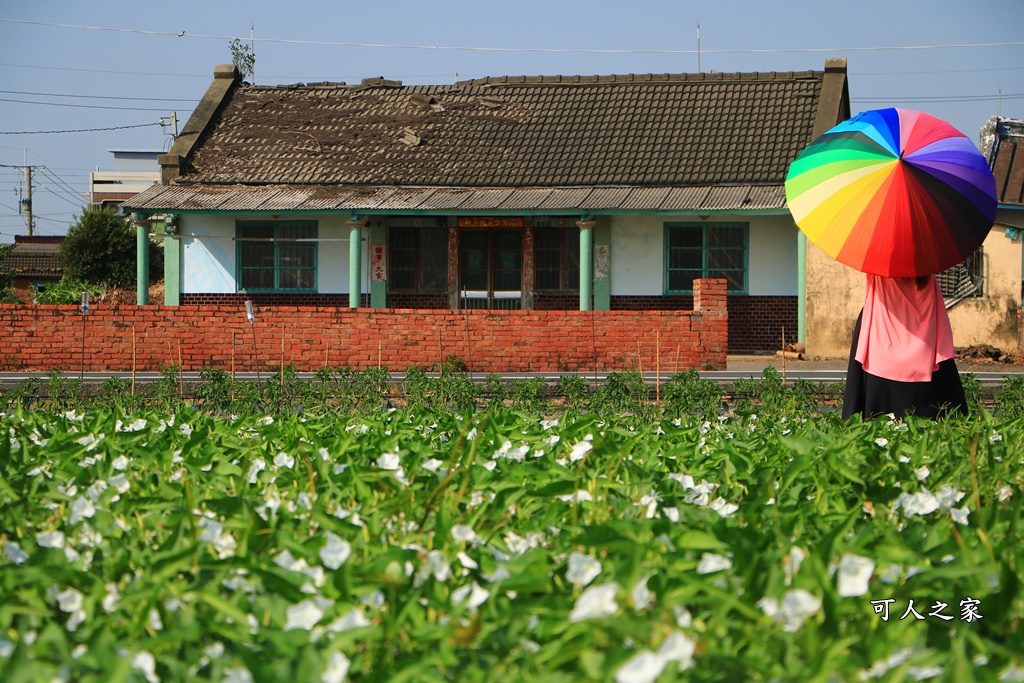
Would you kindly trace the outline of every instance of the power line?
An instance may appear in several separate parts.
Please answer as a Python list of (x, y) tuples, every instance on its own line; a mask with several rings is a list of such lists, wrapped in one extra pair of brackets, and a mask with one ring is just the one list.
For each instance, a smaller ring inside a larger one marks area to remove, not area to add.
[[(519, 48), (508, 47), (451, 46), (363, 43), (267, 38), (261, 38), (218, 35), (190, 34), (185, 31), (174, 32), (54, 23), (0, 18), (2, 22), (51, 27), (183, 38), (226, 40), (243, 39), (256, 42), (324, 46), (450, 51), (552, 53), (595, 54), (696, 54), (698, 50), (630, 49)], [(814, 48), (702, 50), (703, 54), (740, 54), (842, 52), (912, 50), (1019, 46), (1024, 45), (1024, 40), (1003, 42), (925, 45), (862, 47)]]
[(131, 97), (105, 96), (73, 94), (31, 92), (23, 91), (0, 90), (0, 93), (7, 94), (38, 96), (73, 98), (96, 99), (127, 101), (169, 102), (185, 102), (196, 103), (200, 100), (177, 98), (165, 98)]
[(153, 111), (166, 112), (167, 109), (146, 108), (134, 107), (119, 107), (96, 105), (89, 105), (64, 103), (42, 102), (30, 101), (6, 98), (0, 98), (0, 102), (6, 102), (58, 107), (73, 108), (82, 108), (126, 111)]
[(43, 134), (58, 134), (71, 133), (94, 132), (120, 130), (138, 128), (163, 125), (158, 122), (153, 123), (130, 125), (103, 128), (83, 129), (57, 130), (39, 131), (0, 131), (0, 135), (20, 135)]

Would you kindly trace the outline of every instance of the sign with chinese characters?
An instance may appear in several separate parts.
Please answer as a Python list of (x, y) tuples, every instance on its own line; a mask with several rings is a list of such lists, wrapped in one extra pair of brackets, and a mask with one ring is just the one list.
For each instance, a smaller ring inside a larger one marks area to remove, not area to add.
[(524, 224), (524, 217), (503, 217), (499, 216), (495, 217), (479, 216), (464, 216), (458, 218), (458, 226), (461, 228), (522, 228)]
[[(929, 607), (921, 607), (921, 612), (917, 610), (913, 599), (909, 599), (907, 608), (899, 618), (900, 621), (912, 616), (916, 620), (924, 620), (928, 618), (933, 618), (945, 621), (952, 621), (956, 616), (947, 612), (949, 605), (944, 602), (937, 600)], [(959, 602), (960, 611), (959, 616), (961, 621), (972, 622), (983, 618), (979, 611), (980, 600), (967, 597)], [(895, 599), (880, 599), (871, 601), (874, 613), (880, 616), (883, 621), (888, 621), (890, 616), (890, 605), (895, 603)], [(921, 613), (927, 611), (927, 615)]]
[(610, 249), (609, 245), (603, 244), (594, 245), (594, 278), (605, 278), (609, 276), (610, 253)]
[(380, 244), (371, 245), (371, 262), (370, 266), (371, 274), (371, 281), (384, 281), (387, 279), (386, 275), (387, 271), (386, 266), (386, 245)]

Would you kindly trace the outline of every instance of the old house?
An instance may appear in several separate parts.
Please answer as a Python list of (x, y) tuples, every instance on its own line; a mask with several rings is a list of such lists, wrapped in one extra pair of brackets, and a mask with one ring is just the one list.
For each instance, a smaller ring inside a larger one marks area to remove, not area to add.
[(795, 340), (802, 306), (804, 247), (785, 205), (784, 181), (789, 163), (812, 139), (850, 115), (845, 61), (830, 58), (822, 71), (484, 78), (447, 85), (409, 86), (377, 77), (352, 86), (333, 82), (259, 87), (242, 82), (233, 66), (217, 66), (213, 82), (168, 154), (161, 156), (162, 182), (125, 202), (138, 221), (166, 214), (165, 305), (257, 303), (383, 309), (575, 311), (687, 311), (694, 308), (694, 280), (725, 279), (728, 292), (728, 345), (731, 352), (776, 350), (782, 334)]

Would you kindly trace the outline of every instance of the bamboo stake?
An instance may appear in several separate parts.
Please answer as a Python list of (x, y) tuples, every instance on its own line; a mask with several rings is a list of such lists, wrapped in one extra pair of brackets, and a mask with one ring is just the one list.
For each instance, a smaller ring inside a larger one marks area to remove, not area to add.
[(656, 403), (660, 404), (660, 329), (656, 333)]
[(638, 370), (642, 375), (644, 371), (643, 368), (643, 364), (641, 352), (641, 343), (639, 339), (637, 341)]
[(282, 390), (282, 394), (283, 396), (284, 380), (285, 358), (285, 329), (286, 328), (282, 327), (281, 334), (281, 354), (280, 377), (280, 386)]
[(137, 356), (136, 325), (132, 324), (132, 368), (131, 391), (131, 395), (135, 396), (136, 380)]
[(382, 367), (382, 340), (378, 338), (378, 369)]
[(674, 367), (674, 372), (677, 373), (679, 372), (679, 362), (681, 347), (681, 345), (677, 345), (677, 350)]
[(177, 344), (179, 383), (179, 398), (183, 398), (183, 368), (181, 346), (181, 342), (178, 338)]
[[(782, 373), (783, 385), (785, 385), (786, 379), (786, 357), (783, 353), (782, 360)], [(782, 344), (781, 348), (785, 351), (785, 328), (786, 327), (782, 326)]]
[(235, 353), (236, 333), (233, 329), (232, 334), (232, 338), (230, 358), (231, 382), (231, 387), (230, 398), (232, 402), (234, 401), (235, 375)]

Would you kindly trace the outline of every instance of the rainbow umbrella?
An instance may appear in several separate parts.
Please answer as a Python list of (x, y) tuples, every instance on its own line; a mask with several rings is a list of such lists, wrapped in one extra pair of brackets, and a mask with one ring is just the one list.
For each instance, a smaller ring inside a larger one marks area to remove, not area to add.
[(864, 272), (890, 277), (910, 277), (938, 273), (965, 260), (982, 244), (994, 221), (997, 202), (994, 178), (987, 162), (970, 140), (948, 123), (922, 112), (894, 108), (862, 112), (828, 131), (812, 143), (791, 163), (785, 184), (787, 201), (795, 222), (811, 242), (838, 261)]

